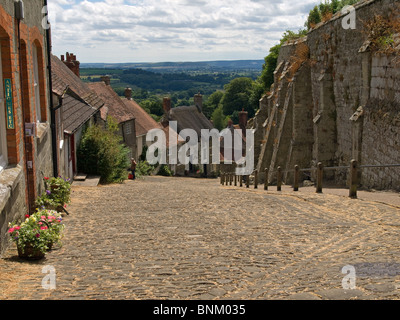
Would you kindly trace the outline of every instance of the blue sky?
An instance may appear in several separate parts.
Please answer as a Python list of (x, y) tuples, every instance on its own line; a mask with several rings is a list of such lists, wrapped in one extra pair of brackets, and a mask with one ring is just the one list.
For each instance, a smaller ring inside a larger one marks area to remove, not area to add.
[(284, 31), (288, 29), (296, 31), (302, 27), (310, 9), (320, 2), (320, 0), (304, 0), (300, 1), (286, 0), (48, 0), (49, 17), (52, 27), (53, 53), (58, 56), (67, 52), (74, 53), (80, 62), (151, 62), (262, 59), (267, 55), (270, 47), (277, 44)]

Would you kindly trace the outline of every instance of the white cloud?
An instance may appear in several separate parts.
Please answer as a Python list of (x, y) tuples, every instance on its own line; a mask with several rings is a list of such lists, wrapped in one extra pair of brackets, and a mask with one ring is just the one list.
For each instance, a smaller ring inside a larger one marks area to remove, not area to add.
[(53, 28), (53, 53), (58, 55), (73, 51), (81, 62), (172, 61), (189, 61), (221, 59), (262, 59), (267, 55), (270, 47), (277, 43), (280, 37), (286, 29), (297, 30), (302, 27), (310, 9), (321, 1), (319, 0), (305, 0), (301, 1), (287, 0), (54, 0), (49, 3), (49, 15)]

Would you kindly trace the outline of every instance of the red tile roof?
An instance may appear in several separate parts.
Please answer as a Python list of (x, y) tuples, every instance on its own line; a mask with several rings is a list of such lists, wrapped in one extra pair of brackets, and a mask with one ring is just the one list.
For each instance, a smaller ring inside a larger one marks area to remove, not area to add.
[[(135, 119), (135, 116), (132, 112), (124, 103), (117, 93), (113, 90), (111, 86), (107, 85), (103, 82), (95, 82), (93, 83), (88, 83), (89, 88), (99, 96), (105, 102), (105, 106), (108, 110), (108, 115), (112, 116), (118, 123), (122, 123), (130, 120)], [(105, 117), (105, 112), (103, 112), (101, 117)]]
[(134, 116), (135, 117), (136, 135), (137, 136), (139, 136), (146, 135), (149, 130), (162, 128), (161, 127), (161, 125), (152, 118), (140, 105), (133, 100), (123, 99), (122, 100), (125, 105)]

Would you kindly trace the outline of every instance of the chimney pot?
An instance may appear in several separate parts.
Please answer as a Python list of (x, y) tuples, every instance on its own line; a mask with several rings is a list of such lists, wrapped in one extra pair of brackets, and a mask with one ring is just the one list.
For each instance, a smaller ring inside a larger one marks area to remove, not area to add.
[(241, 112), (239, 112), (239, 125), (245, 135), (245, 131), (247, 126), (248, 116), (248, 112), (244, 111), (244, 109), (243, 108)]
[(194, 103), (197, 108), (198, 108), (199, 112), (202, 112), (203, 103), (202, 102), (202, 95), (199, 93), (194, 95)]
[(110, 76), (106, 75), (107, 76), (101, 76), (101, 81), (103, 81), (106, 85), (110, 85), (111, 79), (110, 81)]
[(125, 90), (125, 96), (127, 100), (132, 100), (132, 89), (127, 87)]
[(78, 77), (80, 78), (80, 62), (78, 61), (76, 61), (76, 56), (71, 53), (66, 52), (66, 62), (64, 56), (65, 55), (61, 55), (61, 61), (63, 61), (66, 66)]
[(164, 97), (163, 100), (163, 108), (165, 113), (168, 113), (171, 109), (171, 99), (168, 97)]

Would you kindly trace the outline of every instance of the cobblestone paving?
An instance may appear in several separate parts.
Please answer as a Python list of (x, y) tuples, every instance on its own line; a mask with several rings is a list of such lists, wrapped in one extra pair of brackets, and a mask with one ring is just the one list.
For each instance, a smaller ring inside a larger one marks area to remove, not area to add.
[[(49, 252), (44, 260), (37, 262), (26, 262), (19, 259), (15, 247), (11, 247), (0, 261), (0, 299), (278, 299), (398, 299), (400, 295), (400, 208), (371, 201), (354, 200), (338, 195), (267, 191), (220, 185), (218, 180), (183, 178), (149, 177), (143, 180), (129, 181), (121, 185), (101, 186), (94, 188), (74, 187), (73, 201), (69, 208), (70, 215), (65, 218), (66, 230), (63, 247)], [(342, 286), (342, 267), (353, 265), (356, 271), (356, 290), (344, 290)], [(41, 285), (43, 276), (42, 268), (47, 265), (54, 266), (56, 271), (56, 290), (44, 290)]]

